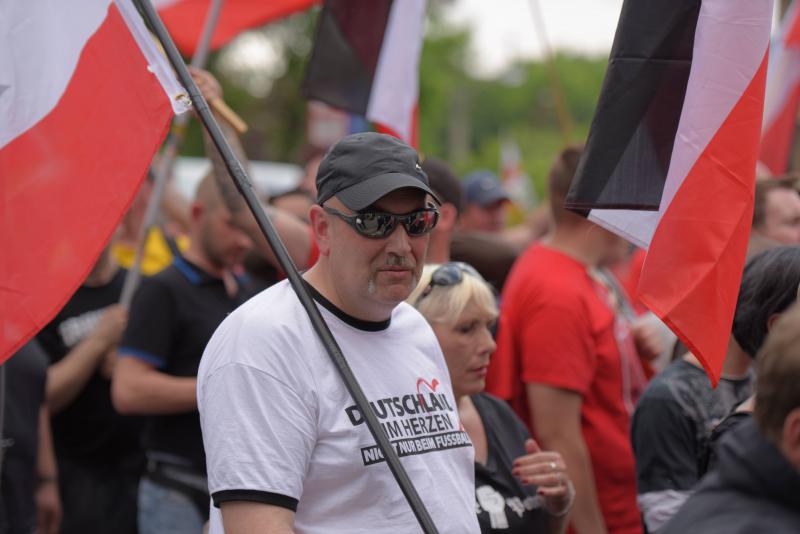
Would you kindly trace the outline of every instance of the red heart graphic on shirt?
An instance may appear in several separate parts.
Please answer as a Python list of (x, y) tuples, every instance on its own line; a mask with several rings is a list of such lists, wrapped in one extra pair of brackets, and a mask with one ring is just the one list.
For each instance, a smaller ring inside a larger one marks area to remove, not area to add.
[(440, 383), (435, 377), (430, 383), (422, 378), (418, 378), (416, 386), (418, 393), (421, 393), (421, 386), (426, 385), (430, 392), (435, 392)]

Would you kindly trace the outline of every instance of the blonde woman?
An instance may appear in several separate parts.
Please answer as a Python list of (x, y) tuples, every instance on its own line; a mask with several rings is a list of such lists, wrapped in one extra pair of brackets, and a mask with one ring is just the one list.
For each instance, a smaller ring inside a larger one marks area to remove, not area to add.
[(535, 533), (558, 534), (564, 532), (574, 495), (574, 490), (562, 458), (558, 452), (542, 451), (528, 433), (526, 428), (504, 401), (483, 393), (490, 356), (495, 348), (492, 332), (498, 315), (498, 310), (492, 289), (471, 266), (457, 261), (444, 264), (426, 266), (418, 286), (408, 299), (430, 323), (440, 343), (450, 374), (461, 422), (472, 441), (475, 451), (476, 508), (482, 533), (531, 534)]

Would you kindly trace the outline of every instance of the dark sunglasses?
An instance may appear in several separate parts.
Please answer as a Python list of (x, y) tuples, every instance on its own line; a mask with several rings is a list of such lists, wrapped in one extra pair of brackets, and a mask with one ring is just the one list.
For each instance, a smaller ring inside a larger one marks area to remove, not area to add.
[(428, 284), (416, 300), (415, 306), (432, 292), (433, 288), (437, 286), (447, 287), (460, 284), (464, 278), (464, 273), (483, 281), (483, 277), (469, 264), (462, 262), (449, 262), (440, 266), (432, 273), (431, 278)]
[(400, 223), (410, 237), (419, 237), (428, 233), (436, 226), (439, 216), (438, 208), (430, 207), (402, 215), (372, 211), (356, 213), (351, 215), (343, 213), (333, 208), (323, 206), (323, 210), (342, 219), (358, 233), (365, 237), (373, 239), (380, 239), (388, 237)]

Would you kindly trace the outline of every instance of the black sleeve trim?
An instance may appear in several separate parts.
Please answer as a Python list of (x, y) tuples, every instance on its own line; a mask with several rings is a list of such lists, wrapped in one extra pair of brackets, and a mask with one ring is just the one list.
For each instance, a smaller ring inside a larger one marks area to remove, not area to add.
[(215, 507), (219, 508), (221, 503), (235, 501), (246, 501), (262, 503), (286, 508), (294, 512), (296, 511), (298, 503), (298, 499), (281, 494), (271, 492), (255, 490), (224, 490), (213, 493), (211, 496)]

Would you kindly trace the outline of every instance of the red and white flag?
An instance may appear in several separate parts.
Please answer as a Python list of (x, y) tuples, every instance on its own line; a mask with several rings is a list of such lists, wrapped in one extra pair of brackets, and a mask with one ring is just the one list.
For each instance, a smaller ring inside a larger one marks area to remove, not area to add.
[(773, 41), (771, 47), (768, 72), (763, 127), (759, 160), (773, 175), (785, 174), (789, 166), (797, 121), (798, 107), (800, 100), (800, 4), (792, 2), (784, 17), (779, 33)]
[(303, 90), (307, 98), (322, 101), (330, 105), (365, 117), (376, 125), (377, 129), (400, 138), (413, 146), (417, 146), (417, 119), (419, 84), (419, 63), (422, 46), (426, 4), (426, 0), (326, 0), (319, 20), (314, 48), (308, 67)]
[(762, 121), (773, 2), (769, 0), (664, 0), (651, 2), (625, 0), (612, 56), (585, 152), (567, 200), (567, 208), (591, 210), (588, 218), (648, 250), (638, 288), (640, 300), (673, 330), (703, 364), (712, 381), (717, 383), (728, 344), (752, 219), (755, 172)]
[(108, 241), (146, 173), (151, 160), (166, 134), (173, 114), (187, 110), (188, 98), (129, 0), (28, 0), (4, 2), (0, 22), (0, 226), (0, 362), (5, 360), (55, 315), (90, 271), (98, 255)]
[[(306, 10), (321, 0), (224, 0), (219, 19), (211, 40), (210, 49), (215, 50), (225, 45), (241, 32), (290, 15), (296, 12)], [(188, 56), (193, 55), (203, 29), (212, 0), (153, 0), (153, 4), (174, 41), (182, 53)]]

